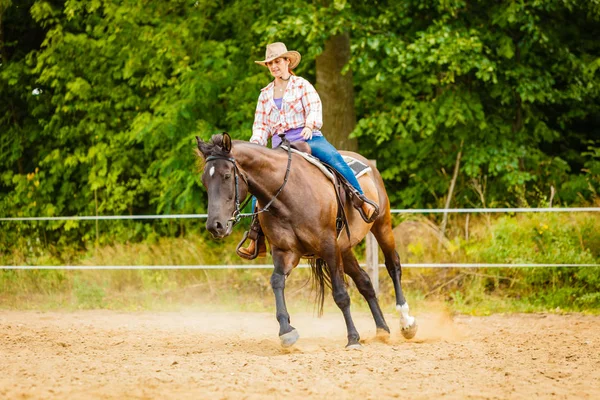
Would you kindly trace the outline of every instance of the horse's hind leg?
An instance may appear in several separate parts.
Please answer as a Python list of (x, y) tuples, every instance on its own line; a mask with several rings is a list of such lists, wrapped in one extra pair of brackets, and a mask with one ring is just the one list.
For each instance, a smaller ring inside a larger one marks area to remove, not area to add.
[(330, 245), (331, 250), (324, 255), (323, 258), (327, 264), (331, 279), (332, 294), (335, 302), (342, 311), (347, 326), (348, 342), (345, 348), (360, 348), (361, 346), (359, 342), (360, 337), (353, 321), (350, 311), (350, 297), (347, 291), (344, 280), (343, 273), (342, 259), (339, 247), (336, 245)]
[(371, 230), (383, 252), (385, 259), (386, 268), (392, 280), (394, 286), (396, 297), (396, 308), (400, 314), (401, 330), (402, 334), (406, 339), (410, 339), (414, 337), (417, 330), (417, 326), (415, 318), (409, 315), (409, 307), (404, 296), (401, 285), (402, 272), (399, 255), (396, 250), (396, 246), (391, 223), (391, 215), (388, 211), (377, 220), (373, 225)]
[(351, 249), (348, 249), (342, 253), (344, 272), (351, 277), (360, 293), (363, 295), (369, 306), (376, 324), (377, 332), (377, 337), (389, 337), (390, 330), (385, 320), (377, 299), (376, 294), (369, 276), (360, 266)]
[(285, 252), (275, 248), (273, 250), (274, 270), (272, 274), (270, 282), (275, 296), (276, 308), (276, 317), (280, 325), (279, 336), (282, 347), (290, 347), (298, 340), (299, 335), (295, 328), (290, 323), (290, 317), (286, 306), (284, 293), (285, 285), (285, 280), (294, 267), (298, 264), (299, 259), (292, 252)]

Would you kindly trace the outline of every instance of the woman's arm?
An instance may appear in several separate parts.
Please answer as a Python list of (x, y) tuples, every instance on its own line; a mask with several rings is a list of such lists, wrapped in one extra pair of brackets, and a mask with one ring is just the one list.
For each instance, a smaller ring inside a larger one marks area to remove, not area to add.
[(250, 142), (266, 146), (268, 141), (269, 135), (271, 129), (268, 123), (268, 117), (266, 104), (268, 103), (264, 99), (264, 92), (261, 92), (261, 94), (259, 97), (255, 113), (255, 118), (253, 126), (253, 133)]
[(320, 130), (323, 124), (322, 109), (322, 102), (316, 90), (312, 84), (305, 80), (304, 85), (304, 92), (302, 98), (302, 103), (306, 113), (306, 118), (305, 127), (310, 128), (311, 130)]

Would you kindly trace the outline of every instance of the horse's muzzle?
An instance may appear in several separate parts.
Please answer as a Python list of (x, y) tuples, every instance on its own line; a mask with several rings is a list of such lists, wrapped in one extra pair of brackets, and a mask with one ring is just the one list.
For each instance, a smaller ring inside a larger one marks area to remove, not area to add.
[(232, 231), (233, 225), (227, 221), (226, 222), (222, 222), (216, 219), (211, 219), (207, 221), (206, 226), (207, 230), (212, 234), (214, 238), (220, 239), (230, 235)]

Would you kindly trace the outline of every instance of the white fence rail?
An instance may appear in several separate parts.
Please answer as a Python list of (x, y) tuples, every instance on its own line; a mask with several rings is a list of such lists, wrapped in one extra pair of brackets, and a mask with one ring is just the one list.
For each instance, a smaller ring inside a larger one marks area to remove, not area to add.
[[(64, 270), (136, 270), (140, 269), (159, 270), (172, 270), (195, 269), (213, 270), (220, 269), (271, 269), (272, 265), (246, 264), (248, 265), (151, 265), (75, 266), (64, 265), (58, 266), (0, 266), (0, 270), (47, 270), (51, 269)], [(391, 214), (461, 213), (535, 213), (558, 212), (600, 212), (600, 207), (583, 207), (579, 208), (481, 208), (459, 209), (392, 209)], [(21, 221), (49, 221), (78, 220), (82, 221), (117, 220), (174, 219), (206, 219), (208, 214), (172, 214), (170, 215), (134, 215), (112, 216), (76, 216), (54, 217), (1, 217), (0, 222)], [(562, 267), (600, 267), (600, 264), (542, 264), (506, 263), (500, 264), (478, 263), (423, 263), (421, 264), (403, 264), (403, 268), (477, 268), (486, 267), (509, 268)], [(360, 265), (366, 268), (374, 285), (375, 291), (378, 292), (379, 268), (384, 267), (378, 260), (378, 248), (373, 235), (369, 233), (367, 237), (367, 263)], [(308, 264), (302, 264), (297, 267), (306, 268)]]
[[(459, 209), (392, 209), (391, 214), (416, 214), (439, 213), (534, 213), (557, 212), (600, 212), (600, 207), (590, 207), (568, 208), (481, 208)], [(46, 217), (0, 217), (0, 221), (50, 221), (73, 220), (132, 220), (155, 219), (202, 219), (207, 218), (208, 214), (170, 214), (166, 215), (143, 215), (83, 216), (68, 216)]]

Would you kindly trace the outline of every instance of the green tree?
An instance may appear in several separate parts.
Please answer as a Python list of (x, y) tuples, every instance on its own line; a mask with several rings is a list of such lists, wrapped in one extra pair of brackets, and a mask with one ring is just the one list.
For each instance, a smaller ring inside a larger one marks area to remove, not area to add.
[[(297, 72), (317, 85), (330, 113), (344, 117), (341, 127), (324, 132), (340, 147), (357, 119), (352, 135), (364, 155), (377, 160), (394, 207), (537, 205), (548, 201), (553, 187), (556, 192), (555, 203), (568, 204), (597, 200), (599, 177), (600, 98), (599, 88), (600, 44), (594, 35), (600, 21), (600, 6), (593, 2), (546, 0), (528, 2), (446, 1), (312, 1), (299, 6), (293, 2), (181, 0), (167, 2), (46, 0), (0, 1), (0, 214), (10, 216), (183, 213), (203, 211), (204, 198), (193, 156), (194, 135), (205, 138), (224, 129), (239, 139), (249, 139), (259, 89), (270, 82), (269, 73), (252, 62), (262, 56), (266, 43), (281, 40), (304, 55)], [(58, 222), (30, 226), (21, 236), (37, 235), (52, 243), (92, 239), (89, 226)], [(136, 223), (123, 238), (142, 237), (161, 224)], [(333, 87), (345, 85), (341, 93), (329, 89)], [(343, 132), (339, 141), (332, 133)], [(330, 54), (335, 62), (324, 62)]]
[[(597, 143), (597, 125), (588, 123), (598, 119), (598, 77), (596, 73), (599, 51), (593, 28), (598, 26), (598, 5), (591, 3), (548, 1), (533, 2), (446, 2), (391, 2), (364, 20), (353, 32), (353, 37), (359, 36), (357, 30), (363, 27), (361, 38), (354, 45), (354, 75), (360, 87), (358, 100), (360, 120), (355, 135), (361, 139), (371, 141), (369, 156), (379, 158), (395, 204), (399, 206), (441, 206), (451, 181), (452, 170), (461, 142), (465, 142), (455, 205), (536, 205), (550, 194), (550, 186), (555, 186), (560, 201), (573, 202), (578, 193), (589, 199), (592, 191), (597, 191), (597, 178), (580, 169), (586, 156), (581, 151), (586, 140)], [(578, 188), (572, 181), (579, 176)]]

